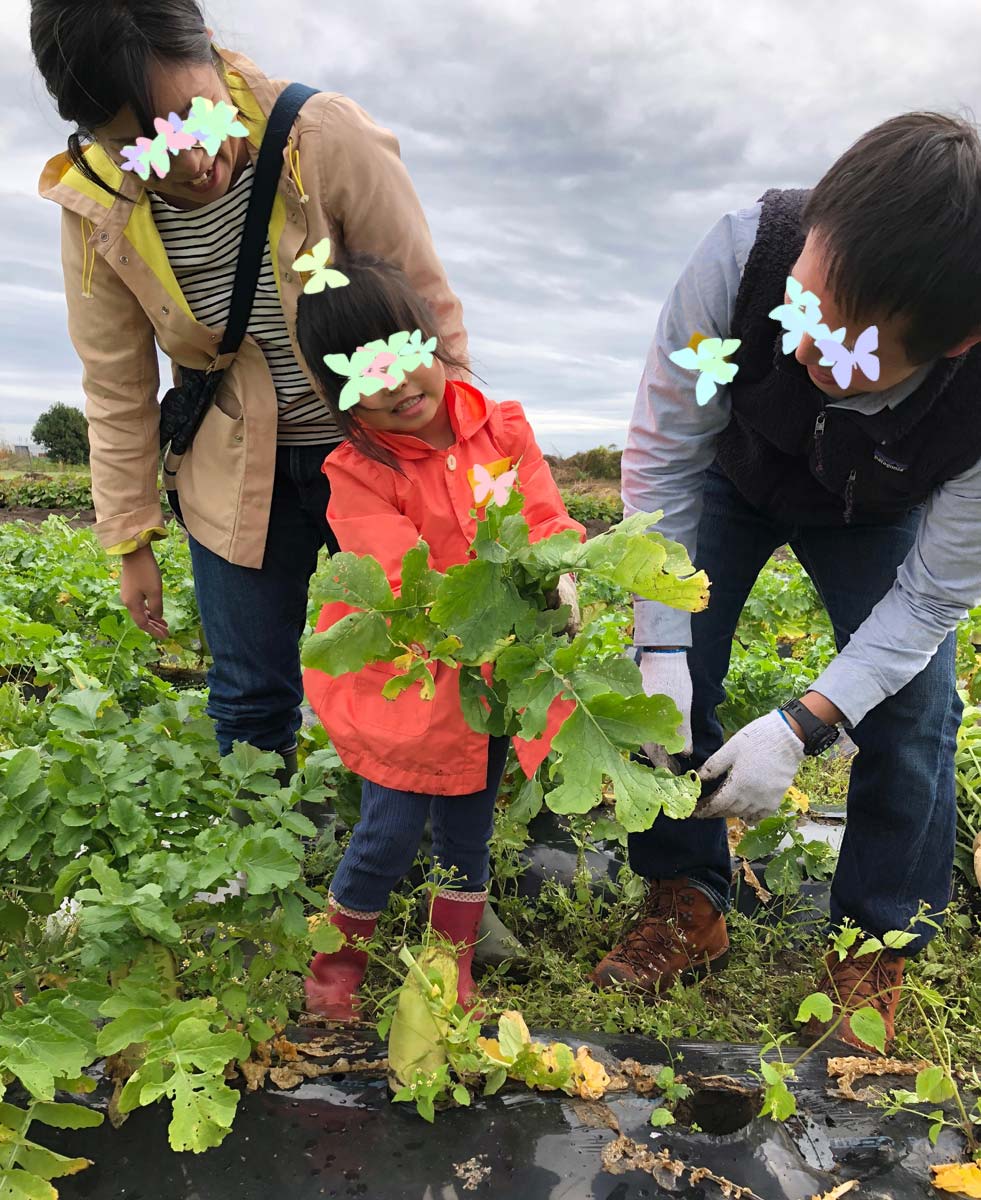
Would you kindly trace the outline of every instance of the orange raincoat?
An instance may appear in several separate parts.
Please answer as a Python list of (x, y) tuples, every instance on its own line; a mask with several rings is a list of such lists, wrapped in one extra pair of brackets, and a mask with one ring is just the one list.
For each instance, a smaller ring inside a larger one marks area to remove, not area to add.
[[(523, 511), (533, 542), (565, 529), (585, 530), (569, 516), (519, 403), (495, 403), (469, 384), (448, 381), (445, 397), (456, 439), (449, 449), (436, 449), (415, 436), (372, 433), (397, 458), (405, 474), (364, 456), (347, 442), (327, 458), (323, 467), (332, 487), (327, 516), (343, 551), (373, 555), (382, 565), (393, 588), (399, 588), (402, 557), (421, 538), (429, 545), (431, 564), (439, 572), (467, 560), (476, 524), (469, 511), (475, 506), (469, 472), (477, 463), (490, 467), (493, 475), (519, 465), (518, 483), (526, 502)], [(457, 672), (442, 663), (434, 664), (435, 698), (423, 701), (416, 686), (389, 701), (380, 692), (387, 679), (398, 673), (389, 663), (378, 663), (336, 678), (309, 668), (304, 674), (305, 690), (344, 764), (363, 777), (383, 786), (425, 794), (466, 795), (486, 787), (488, 737), (471, 729), (461, 711)], [(572, 701), (554, 701), (545, 735), (531, 743), (515, 738), (515, 747), (525, 773), (531, 775), (547, 754), (552, 737), (573, 707)], [(318, 632), (329, 628), (352, 610), (342, 602), (325, 605), (317, 625)]]

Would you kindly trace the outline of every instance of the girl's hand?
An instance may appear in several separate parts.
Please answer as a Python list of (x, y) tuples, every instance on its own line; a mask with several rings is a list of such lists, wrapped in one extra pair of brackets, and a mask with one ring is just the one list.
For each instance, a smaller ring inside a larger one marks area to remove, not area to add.
[(163, 640), (169, 636), (169, 629), (163, 617), (162, 598), (162, 581), (160, 571), (151, 547), (147, 545), (122, 557), (120, 592), (121, 599), (137, 626), (158, 640)]

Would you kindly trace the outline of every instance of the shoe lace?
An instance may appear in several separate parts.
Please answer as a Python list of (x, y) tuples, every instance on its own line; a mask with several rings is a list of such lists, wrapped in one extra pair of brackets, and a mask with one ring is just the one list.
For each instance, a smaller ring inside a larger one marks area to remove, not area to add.
[(670, 924), (678, 916), (677, 891), (669, 887), (659, 887), (651, 891), (645, 904), (644, 915), (637, 925), (626, 934), (617, 957), (633, 966), (640, 964), (646, 965), (652, 956), (658, 956), (662, 950), (674, 952), (678, 947), (677, 937)]
[(878, 1010), (885, 1010), (889, 1005), (891, 992), (898, 984), (896, 964), (880, 953), (870, 963), (867, 959), (850, 956), (831, 966), (830, 974), (840, 1002), (852, 1009), (863, 1003), (870, 1004)]

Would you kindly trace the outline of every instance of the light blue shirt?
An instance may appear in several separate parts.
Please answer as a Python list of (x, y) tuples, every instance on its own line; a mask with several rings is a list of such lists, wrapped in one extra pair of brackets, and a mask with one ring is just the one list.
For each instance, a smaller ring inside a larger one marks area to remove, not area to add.
[[(728, 387), (720, 387), (710, 403), (700, 407), (694, 398), (697, 374), (669, 362), (668, 354), (686, 345), (695, 330), (709, 337), (729, 337), (736, 297), (747, 258), (756, 238), (761, 205), (727, 213), (701, 241), (663, 305), (638, 393), (622, 462), (622, 492), (626, 513), (663, 509), (659, 531), (684, 545), (694, 558), (705, 473), (715, 456), (717, 437), (730, 421), (731, 402)], [(945, 637), (981, 598), (981, 462), (934, 490), (925, 505), (913, 548), (897, 571), (896, 580), (835, 659), (811, 686), (837, 706), (852, 725), (923, 670)], [(635, 604), (635, 644), (691, 646), (690, 614), (640, 599)], [(931, 367), (929, 363), (893, 389), (839, 399), (833, 406), (870, 414), (900, 404), (923, 382)]]

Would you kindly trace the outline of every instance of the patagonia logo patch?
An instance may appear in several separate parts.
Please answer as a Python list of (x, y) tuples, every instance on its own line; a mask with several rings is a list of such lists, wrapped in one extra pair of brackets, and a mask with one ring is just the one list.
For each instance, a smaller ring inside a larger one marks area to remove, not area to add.
[(875, 462), (892, 471), (902, 472), (908, 469), (909, 463), (904, 463), (885, 455), (882, 450), (877, 448), (874, 455)]

